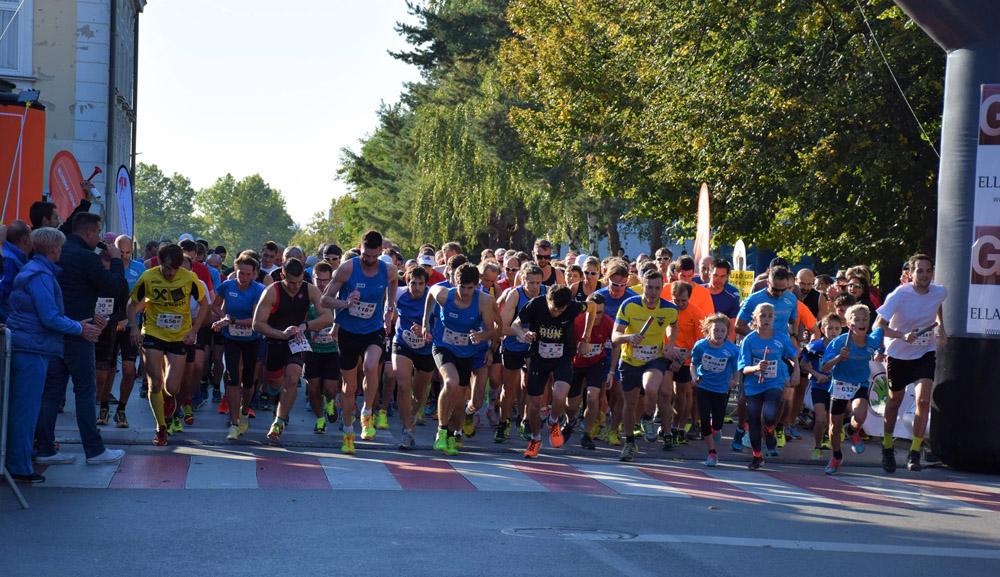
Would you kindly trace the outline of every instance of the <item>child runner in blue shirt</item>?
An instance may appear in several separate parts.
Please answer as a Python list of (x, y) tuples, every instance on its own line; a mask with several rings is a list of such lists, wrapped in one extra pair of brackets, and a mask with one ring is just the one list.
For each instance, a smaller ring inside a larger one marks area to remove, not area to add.
[(716, 313), (704, 319), (702, 323), (702, 330), (706, 338), (697, 341), (692, 350), (692, 368), (695, 369), (697, 386), (697, 405), (699, 409), (702, 435), (708, 448), (708, 456), (705, 462), (706, 466), (713, 467), (718, 464), (716, 445), (720, 441), (730, 387), (737, 369), (739, 350), (736, 345), (727, 340), (731, 321), (724, 313)]
[(815, 416), (813, 429), (815, 444), (811, 455), (813, 459), (819, 460), (822, 456), (822, 451), (831, 449), (828, 435), (829, 423), (828, 414), (830, 403), (829, 383), (830, 379), (829, 372), (822, 371), (822, 359), (829, 343), (842, 333), (843, 319), (834, 313), (825, 316), (820, 323), (823, 338), (812, 341), (808, 344), (803, 354), (803, 362), (802, 367), (809, 375), (810, 392)]

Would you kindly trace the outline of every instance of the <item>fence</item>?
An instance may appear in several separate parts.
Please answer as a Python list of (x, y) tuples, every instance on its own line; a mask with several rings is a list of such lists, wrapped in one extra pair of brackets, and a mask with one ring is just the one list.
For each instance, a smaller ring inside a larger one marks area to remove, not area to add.
[(6, 481), (15, 495), (23, 509), (27, 509), (29, 506), (19, 488), (11, 476), (6, 467), (7, 438), (8, 424), (8, 414), (10, 402), (11, 360), (11, 332), (5, 327), (0, 335), (0, 468)]

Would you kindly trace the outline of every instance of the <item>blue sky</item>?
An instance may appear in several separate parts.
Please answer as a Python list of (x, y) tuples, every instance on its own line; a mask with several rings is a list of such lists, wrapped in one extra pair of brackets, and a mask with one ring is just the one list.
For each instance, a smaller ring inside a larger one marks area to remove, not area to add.
[(314, 212), (326, 210), (331, 199), (347, 190), (344, 184), (335, 180), (341, 147), (358, 148), (358, 141), (374, 129), (379, 101), (396, 102), (404, 83), (420, 79), (417, 70), (391, 58), (386, 52), (406, 46), (393, 29), (397, 20), (411, 21), (403, 0), (302, 0), (290, 1), (238, 0), (151, 0), (140, 19), (137, 161), (158, 164), (166, 173), (179, 172), (191, 178), (195, 188), (206, 187), (228, 171), (238, 178), (257, 172), (284, 194), (292, 218), (303, 225)]

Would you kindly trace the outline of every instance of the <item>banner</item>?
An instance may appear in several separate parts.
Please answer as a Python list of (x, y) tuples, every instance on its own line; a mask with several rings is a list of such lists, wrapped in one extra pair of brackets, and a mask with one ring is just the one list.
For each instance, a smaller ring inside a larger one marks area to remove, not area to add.
[(710, 245), (710, 212), (709, 191), (706, 183), (702, 183), (699, 196), (696, 226), (696, 236), (693, 248), (693, 256), (696, 267), (700, 266), (702, 258), (711, 254)]
[(966, 330), (971, 335), (1000, 336), (1000, 84), (981, 85), (981, 102), (979, 120), (979, 141), (977, 149), (975, 196), (973, 219), (973, 232)]
[(73, 154), (64, 150), (57, 153), (54, 157), (50, 168), (49, 183), (49, 200), (56, 204), (60, 218), (64, 223), (79, 203), (85, 196), (82, 186), (83, 178), (78, 164)]
[(740, 290), (740, 299), (741, 301), (747, 298), (751, 293), (755, 277), (755, 272), (753, 271), (741, 270), (743, 271), (733, 270), (730, 274), (729, 282)]
[(116, 198), (119, 216), (119, 223), (118, 232), (130, 237), (134, 236), (133, 192), (131, 176), (127, 167), (123, 165), (119, 167), (116, 180)]
[(748, 269), (746, 247), (744, 242), (742, 239), (738, 239), (734, 246), (733, 257), (733, 261), (732, 263), (734, 270), (740, 271), (744, 271)]

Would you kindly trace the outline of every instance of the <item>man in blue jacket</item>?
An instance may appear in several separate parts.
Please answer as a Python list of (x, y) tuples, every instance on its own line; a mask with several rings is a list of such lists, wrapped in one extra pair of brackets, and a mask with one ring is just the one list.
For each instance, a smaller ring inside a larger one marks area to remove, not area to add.
[(0, 322), (4, 322), (10, 313), (9, 300), (15, 277), (28, 260), (28, 255), (31, 251), (31, 240), (30, 236), (31, 230), (24, 221), (15, 220), (8, 226), (5, 241), (2, 248), (3, 263), (2, 267), (3, 273), (0, 279)]
[[(77, 423), (88, 462), (105, 452), (104, 444), (96, 424), (96, 386), (95, 345), (79, 337), (66, 335), (64, 339), (64, 357), (50, 360), (36, 433), (38, 444), (37, 463), (59, 464), (72, 462), (72, 458), (55, 452), (55, 429), (59, 406), (65, 395), (68, 379), (73, 378)], [(119, 295), (128, 291), (120, 251), (113, 244), (105, 248), (111, 258), (109, 271), (105, 269), (99, 255), (93, 251), (101, 239), (101, 216), (87, 212), (81, 212), (73, 217), (72, 232), (67, 239), (57, 264), (61, 270), (58, 281), (64, 297), (65, 315), (71, 319), (78, 321), (94, 318), (97, 297)]]

